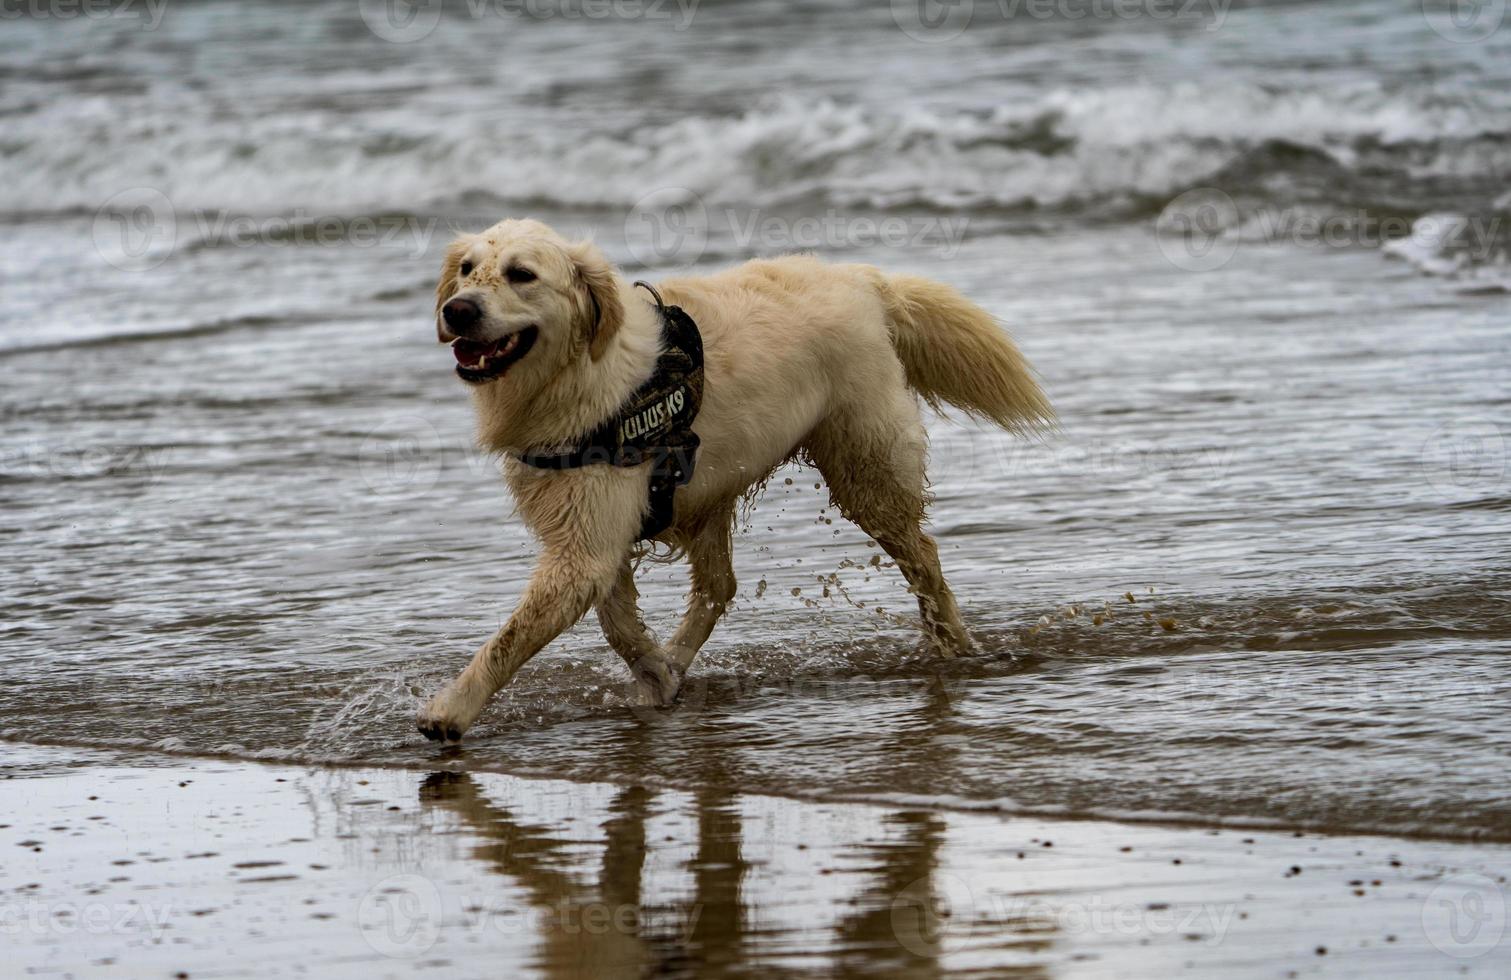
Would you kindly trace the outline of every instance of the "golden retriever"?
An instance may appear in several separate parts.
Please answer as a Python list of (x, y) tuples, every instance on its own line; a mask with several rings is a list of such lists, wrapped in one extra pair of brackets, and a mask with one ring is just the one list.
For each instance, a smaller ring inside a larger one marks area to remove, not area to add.
[(705, 394), (693, 427), (702, 444), (691, 483), (675, 491), (673, 525), (656, 537), (689, 557), (692, 588), (685, 616), (669, 642), (659, 644), (641, 621), (633, 575), (639, 529), (648, 508), (649, 462), (633, 468), (601, 464), (555, 471), (526, 466), (515, 455), (573, 444), (617, 413), (626, 399), (650, 378), (662, 347), (662, 318), (651, 297), (625, 281), (594, 244), (568, 241), (534, 220), (506, 220), (482, 233), (462, 236), (448, 247), (436, 291), (437, 336), (456, 350), (457, 372), (470, 386), (483, 447), (506, 455), (505, 475), (526, 524), (542, 543), (538, 565), (511, 619), (479, 648), (468, 666), (419, 712), (417, 726), (431, 740), (458, 740), (497, 691), (537, 652), (594, 607), (608, 643), (630, 666), (637, 701), (666, 705), (737, 589), (730, 559), (736, 503), (786, 461), (801, 458), (822, 472), (834, 506), (891, 555), (916, 595), (926, 635), (943, 656), (971, 650), (971, 641), (941, 570), (934, 541), (924, 532), (926, 436), (918, 399), (936, 408), (943, 402), (1013, 431), (1028, 432), (1053, 425), (1053, 412), (1030, 367), (994, 318), (948, 285), (911, 275), (889, 275), (869, 265), (828, 263), (804, 254), (755, 261), (716, 274), (659, 283), (665, 301), (690, 313), (701, 332), (705, 354)]

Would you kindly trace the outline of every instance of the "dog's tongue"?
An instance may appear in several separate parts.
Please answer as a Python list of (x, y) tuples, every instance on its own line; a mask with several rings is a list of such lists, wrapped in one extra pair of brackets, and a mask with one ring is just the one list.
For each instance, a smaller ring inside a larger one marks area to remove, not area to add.
[(483, 343), (461, 339), (453, 342), (452, 348), (456, 360), (459, 364), (466, 365), (474, 364), (491, 351), (497, 344)]

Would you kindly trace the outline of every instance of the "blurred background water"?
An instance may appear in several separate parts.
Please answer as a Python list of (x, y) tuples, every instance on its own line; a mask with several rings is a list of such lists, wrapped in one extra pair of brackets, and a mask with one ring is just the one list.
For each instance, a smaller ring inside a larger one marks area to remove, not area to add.
[[(409, 766), (434, 755), (409, 724), (415, 707), (509, 614), (533, 555), (492, 461), (471, 447), (470, 406), (430, 325), (430, 289), (448, 236), (526, 214), (598, 240), (630, 276), (653, 278), (796, 249), (947, 279), (1001, 317), (1040, 372), (1063, 417), (1063, 434), (1032, 446), (956, 420), (932, 421), (933, 532), (983, 655), (945, 664), (922, 655), (902, 579), (858, 531), (836, 518), (813, 471), (782, 470), (744, 521), (735, 552), (741, 591), (673, 711), (645, 713), (623, 707), (624, 671), (588, 619), (531, 663), (471, 733), (461, 761), (478, 769), (964, 807), (1511, 840), (1504, 776), (1511, 737), (1508, 406), (1511, 27), (1432, 0), (1108, 5), (850, 3), (258, 3), (116, 4), (110, 16), (22, 16), (0, 32), (0, 378), (0, 739)], [(680, 610), (683, 569), (651, 567), (642, 584), (648, 618), (665, 631)]]

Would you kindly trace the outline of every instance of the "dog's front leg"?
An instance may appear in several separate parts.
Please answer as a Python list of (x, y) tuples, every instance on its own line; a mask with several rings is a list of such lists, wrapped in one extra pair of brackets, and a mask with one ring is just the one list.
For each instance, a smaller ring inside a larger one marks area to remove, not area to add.
[(538, 651), (582, 617), (590, 606), (613, 587), (623, 557), (616, 553), (611, 558), (585, 557), (548, 549), (543, 555), (518, 606), (506, 625), (479, 648), (469, 665), (426, 705), (417, 718), (417, 729), (429, 739), (455, 741), (474, 722), (492, 696)]

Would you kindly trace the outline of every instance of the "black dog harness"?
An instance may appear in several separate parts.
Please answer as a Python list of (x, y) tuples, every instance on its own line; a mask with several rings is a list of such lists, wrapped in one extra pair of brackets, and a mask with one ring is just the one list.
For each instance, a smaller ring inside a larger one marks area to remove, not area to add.
[(531, 467), (554, 470), (573, 469), (600, 463), (629, 468), (651, 460), (648, 513), (641, 524), (638, 541), (650, 539), (670, 526), (673, 516), (673, 501), (676, 488), (687, 484), (692, 479), (699, 439), (691, 429), (700, 407), (704, 384), (704, 360), (701, 336), (693, 319), (678, 307), (666, 305), (656, 288), (640, 280), (634, 284), (650, 292), (662, 320), (663, 351), (649, 380), (634, 392), (615, 413), (571, 449), (556, 453), (530, 452), (516, 457)]

